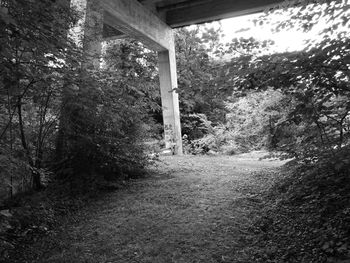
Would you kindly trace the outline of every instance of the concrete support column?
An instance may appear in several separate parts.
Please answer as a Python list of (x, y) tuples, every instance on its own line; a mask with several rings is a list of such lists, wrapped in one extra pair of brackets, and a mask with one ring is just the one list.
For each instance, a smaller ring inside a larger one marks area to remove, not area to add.
[(102, 46), (103, 34), (103, 9), (100, 3), (100, 0), (71, 0), (71, 7), (79, 12), (80, 18), (77, 26), (73, 28), (70, 34), (75, 41), (83, 48), (84, 56), (82, 67), (85, 69), (97, 69), (100, 67)]
[(164, 128), (165, 140), (165, 144), (166, 148), (172, 149), (174, 154), (181, 155), (183, 154), (182, 143), (180, 117), (178, 95), (177, 90), (176, 92), (177, 84), (176, 62), (175, 55), (174, 41), (172, 38), (171, 40), (173, 48), (169, 50), (161, 51), (158, 52), (159, 73), (162, 105)]
[[(79, 20), (74, 28), (71, 28), (68, 33), (68, 37), (76, 43), (83, 51), (83, 60), (81, 64), (82, 72), (79, 79), (86, 80), (89, 73), (86, 69), (97, 69), (100, 67), (101, 45), (103, 29), (103, 11), (98, 0), (59, 0), (75, 11), (79, 12)], [(71, 91), (70, 90), (71, 86), (69, 86), (70, 82), (63, 86), (62, 99), (63, 100), (59, 123), (59, 127), (56, 145), (56, 156), (58, 160), (63, 160), (65, 158), (65, 154), (68, 149), (68, 139), (74, 131), (75, 129), (72, 124), (73, 123), (72, 118), (71, 111), (75, 106), (76, 98), (70, 95)], [(78, 88), (84, 88), (84, 83), (82, 80), (82, 85)]]

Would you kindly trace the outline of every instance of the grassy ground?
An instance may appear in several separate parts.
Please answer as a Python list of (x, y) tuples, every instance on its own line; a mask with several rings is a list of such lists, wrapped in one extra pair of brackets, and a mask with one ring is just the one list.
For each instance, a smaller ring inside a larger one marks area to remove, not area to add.
[[(161, 157), (161, 162), (147, 178), (132, 181), (123, 189), (108, 194), (102, 198), (89, 204), (63, 224), (61, 231), (50, 232), (45, 238), (34, 243), (25, 260), (29, 262), (127, 262), (153, 263), (188, 262), (244, 262), (243, 248), (254, 238), (249, 230), (254, 213), (260, 209), (263, 192), (271, 186), (273, 178), (272, 174), (282, 163), (281, 161), (259, 160), (260, 152), (236, 157), (222, 156), (201, 156)], [(24, 262), (20, 255), (18, 255), (18, 262)]]

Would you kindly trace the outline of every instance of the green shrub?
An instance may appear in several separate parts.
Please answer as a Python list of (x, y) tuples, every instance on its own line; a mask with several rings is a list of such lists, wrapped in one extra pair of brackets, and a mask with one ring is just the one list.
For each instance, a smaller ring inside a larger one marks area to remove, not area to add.
[(202, 114), (196, 113), (196, 114), (181, 115), (182, 134), (187, 136), (187, 139), (191, 141), (199, 139), (203, 137), (212, 131), (213, 127), (212, 129), (211, 123), (207, 118), (206, 114)]
[(23, 192), (31, 189), (32, 184), (32, 180), (31, 171), (29, 165), (25, 162), (17, 158), (10, 156), (10, 154), (0, 153), (0, 206), (3, 201), (11, 197), (15, 194), (19, 192)]

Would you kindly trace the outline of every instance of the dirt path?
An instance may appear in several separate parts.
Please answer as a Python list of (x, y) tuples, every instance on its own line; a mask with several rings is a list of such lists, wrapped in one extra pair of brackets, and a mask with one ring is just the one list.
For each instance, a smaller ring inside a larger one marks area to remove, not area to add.
[(239, 262), (239, 252), (246, 243), (251, 241), (247, 230), (250, 225), (251, 215), (259, 206), (259, 193), (267, 187), (269, 183), (268, 174), (270, 170), (281, 165), (280, 161), (258, 160), (254, 155), (238, 157), (215, 157), (202, 156), (162, 157), (163, 163), (157, 168), (158, 174), (145, 179), (135, 180), (125, 189), (108, 194), (104, 199), (92, 204), (82, 213), (78, 222), (69, 225), (63, 233), (51, 238), (45, 242), (45, 247), (51, 247), (49, 251), (38, 262), (142, 262), (156, 263), (186, 262)]

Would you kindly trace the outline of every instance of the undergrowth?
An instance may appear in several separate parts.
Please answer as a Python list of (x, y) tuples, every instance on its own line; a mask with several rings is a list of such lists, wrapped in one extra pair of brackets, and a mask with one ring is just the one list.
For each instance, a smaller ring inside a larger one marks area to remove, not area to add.
[(100, 198), (106, 193), (120, 189), (126, 186), (129, 179), (145, 176), (146, 170), (136, 170), (131, 173), (116, 177), (108, 178), (103, 174), (97, 175), (76, 176), (68, 180), (58, 180), (54, 181), (45, 189), (39, 192), (33, 191), (19, 194), (12, 198), (7, 200), (0, 209), (0, 262), (24, 262), (24, 260), (31, 259), (35, 262), (36, 258), (42, 251), (33, 251), (31, 247), (33, 243), (48, 235), (54, 235), (60, 231), (60, 227), (64, 221), (73, 219), (79, 216), (79, 211), (85, 207), (90, 202)]
[(253, 243), (244, 248), (244, 254), (249, 256), (249, 262), (268, 262), (285, 263), (289, 262), (308, 263), (317, 263), (350, 262), (350, 165), (344, 165), (340, 168), (329, 161), (311, 165), (288, 165), (284, 168), (284, 172), (276, 179), (276, 183), (266, 194), (264, 207), (256, 217), (255, 222), (250, 229), (256, 237)]

